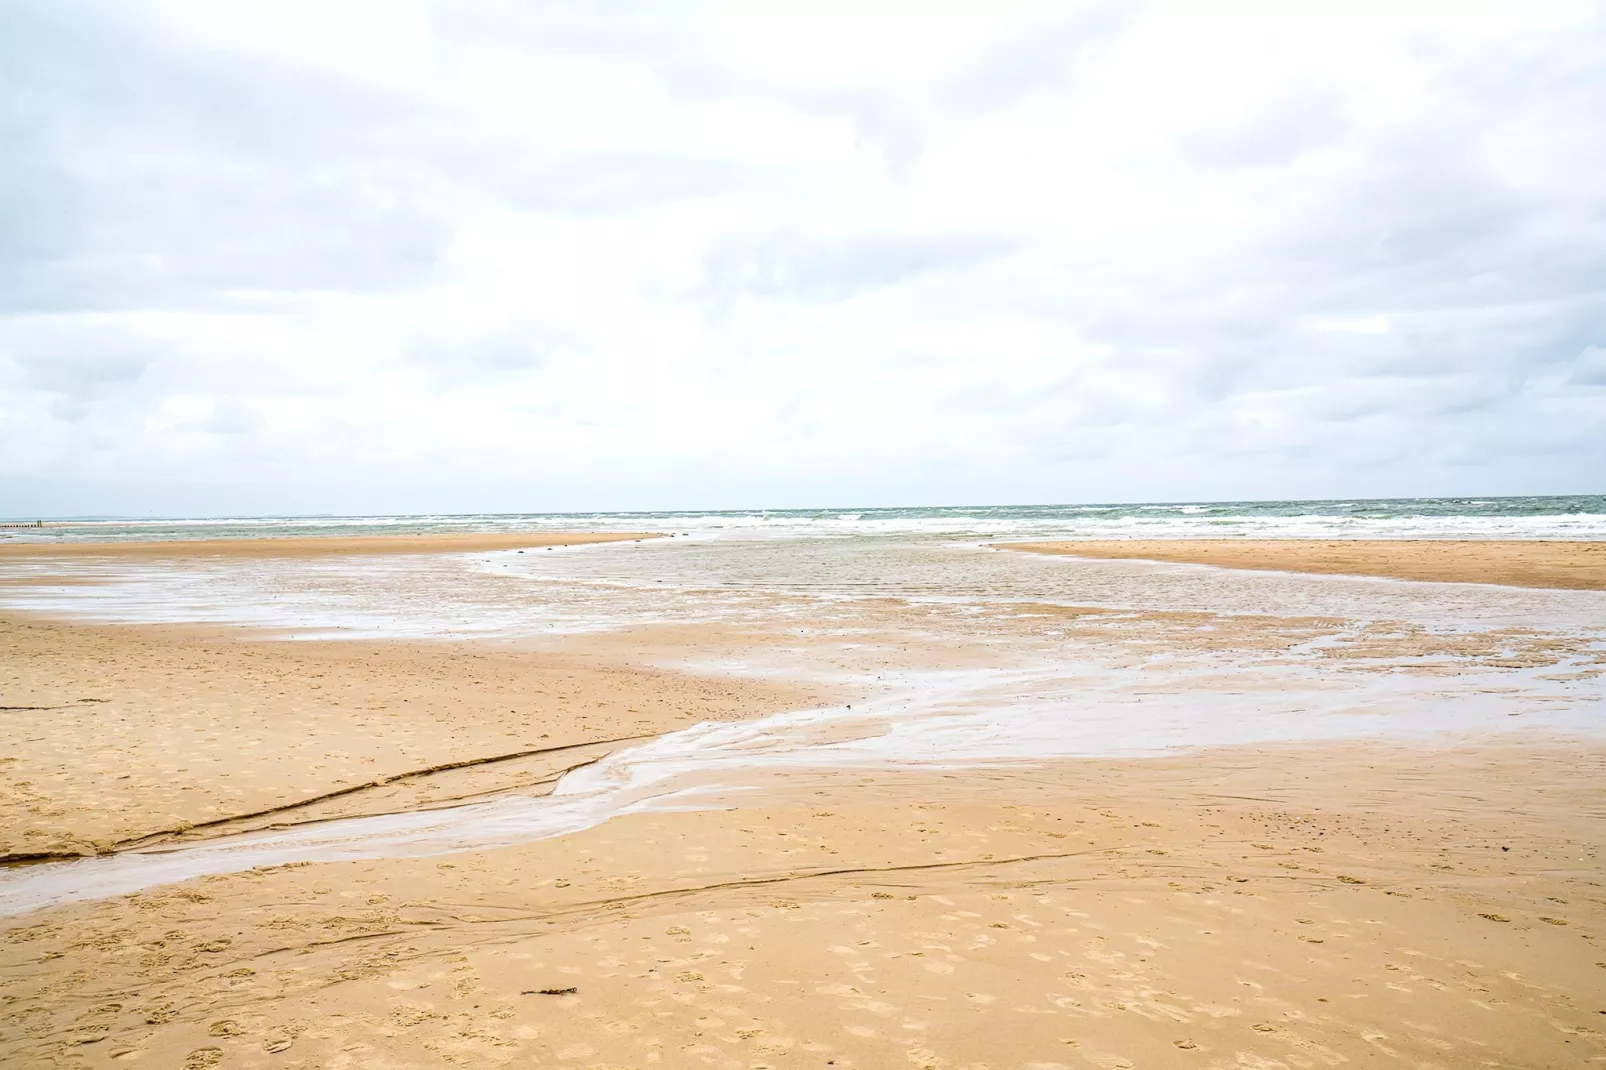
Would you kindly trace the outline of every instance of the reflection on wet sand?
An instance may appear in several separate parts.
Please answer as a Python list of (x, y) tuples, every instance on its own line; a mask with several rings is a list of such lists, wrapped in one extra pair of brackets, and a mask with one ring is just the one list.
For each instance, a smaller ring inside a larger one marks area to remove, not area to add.
[(0, 879), (0, 970), (8, 1003), (0, 1054), (25, 1066), (84, 1055), (179, 1065), (537, 1061), (554, 1065), (931, 1066), (1315, 1065), (1389, 1054), (1421, 1063), (1540, 1062), (1604, 1055), (1585, 1004), (1598, 970), (1602, 700), (1606, 594), (1227, 572), (1193, 566), (1034, 558), (944, 540), (680, 540), (547, 551), (218, 561), (11, 558), (0, 566), (5, 635), (19, 682), (6, 685), (7, 723), (26, 744), (5, 762), (11, 852), (88, 858), (10, 868)]

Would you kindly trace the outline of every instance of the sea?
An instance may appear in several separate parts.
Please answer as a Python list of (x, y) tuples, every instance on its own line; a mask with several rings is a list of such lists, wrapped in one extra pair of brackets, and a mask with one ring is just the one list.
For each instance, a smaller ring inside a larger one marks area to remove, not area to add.
[(746, 538), (863, 537), (1036, 539), (1199, 538), (1606, 539), (1606, 495), (1556, 496), (982, 506), (899, 508), (841, 507), (835, 508), (633, 512), (559, 512), (185, 518), (71, 518), (48, 521), (46, 527), (0, 529), (0, 537), (21, 541), (90, 541), (485, 532), (602, 530), (678, 532)]

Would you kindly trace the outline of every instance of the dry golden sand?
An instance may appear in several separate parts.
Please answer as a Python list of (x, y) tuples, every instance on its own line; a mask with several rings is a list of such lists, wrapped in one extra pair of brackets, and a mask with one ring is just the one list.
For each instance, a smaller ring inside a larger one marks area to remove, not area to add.
[[(732, 797), (743, 809), (632, 815), (559, 839), (447, 857), (273, 867), (0, 919), (0, 1065), (317, 1068), (474, 1066), (791, 1068), (1303, 1068), (1347, 1065), (1577, 1067), (1606, 1064), (1606, 746), (1533, 737), (1526, 742), (1221, 749), (1161, 760), (1064, 762), (931, 772), (774, 773)], [(628, 636), (545, 650), (467, 643), (275, 642), (239, 629), (76, 625), (16, 616), (0, 619), (0, 701), (8, 745), (0, 757), (0, 851), (63, 854), (345, 814), (389, 811), (503, 790), (545, 791), (561, 770), (649, 732), (832, 700), (812, 689), (647, 669)], [(1198, 621), (1089, 613), (1089, 633), (1185, 649)], [(1346, 671), (1388, 670), (1403, 640), (1388, 633), (1343, 654)], [(1539, 640), (1501, 634), (1477, 657), (1540, 665), (1549, 654)], [(1317, 625), (1301, 618), (1231, 639), (1268, 650)], [(681, 651), (712, 641), (675, 632)]]
[(1184, 540), (1119, 540), (1000, 544), (998, 548), (1087, 558), (1141, 560), (1210, 565), (1240, 569), (1371, 576), (1423, 581), (1482, 583), (1525, 587), (1606, 590), (1606, 543), (1549, 541), (1307, 540), (1188, 539)]

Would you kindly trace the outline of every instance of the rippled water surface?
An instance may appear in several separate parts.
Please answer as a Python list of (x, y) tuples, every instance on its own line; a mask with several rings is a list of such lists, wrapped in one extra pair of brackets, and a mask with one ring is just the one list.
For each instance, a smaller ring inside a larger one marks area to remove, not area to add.
[(1606, 538), (1606, 495), (1531, 497), (1048, 505), (897, 508), (423, 515), (139, 519), (119, 518), (54, 522), (42, 529), (0, 530), (0, 539), (57, 540), (177, 539), (521, 530), (599, 530), (716, 533), (741, 532), (747, 537), (865, 536), (1031, 538), (1193, 537), (1430, 538)]

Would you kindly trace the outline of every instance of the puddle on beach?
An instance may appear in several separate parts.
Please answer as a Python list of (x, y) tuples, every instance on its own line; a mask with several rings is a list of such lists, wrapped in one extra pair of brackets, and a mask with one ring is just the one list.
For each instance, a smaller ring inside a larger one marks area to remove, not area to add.
[(725, 626), (723, 632), (771, 641), (659, 656), (664, 663), (856, 683), (874, 697), (851, 708), (791, 712), (744, 723), (698, 725), (613, 754), (563, 777), (549, 797), (510, 796), (452, 808), (340, 820), (99, 858), (18, 867), (0, 875), (0, 914), (127, 893), (188, 878), (292, 862), (441, 854), (503, 846), (578, 831), (632, 810), (726, 808), (762, 798), (766, 779), (783, 770), (932, 768), (1153, 754), (1209, 746), (1311, 742), (1339, 738), (1466, 735), (1533, 727), (1568, 735), (1600, 735), (1606, 593), (1412, 583), (1041, 557), (945, 541), (858, 538), (798, 540), (693, 539), (534, 552), (171, 564), (80, 558), (46, 570), (70, 582), (45, 584), (38, 563), (4, 562), (0, 575), (32, 582), (0, 586), (0, 605), (93, 620), (213, 621), (257, 625), (300, 637), (531, 638), (644, 630), (644, 625)]

